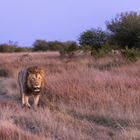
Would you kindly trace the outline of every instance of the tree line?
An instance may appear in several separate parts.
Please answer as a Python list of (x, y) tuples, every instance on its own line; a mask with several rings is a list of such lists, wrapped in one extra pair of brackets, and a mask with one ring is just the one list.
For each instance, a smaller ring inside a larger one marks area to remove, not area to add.
[(79, 36), (77, 42), (73, 41), (62, 42), (60, 41), (55, 41), (37, 40), (33, 43), (32, 48), (20, 47), (15, 43), (10, 43), (0, 44), (0, 52), (14, 52), (33, 51), (59, 51), (63, 54), (65, 52), (71, 52), (71, 54), (74, 50), (81, 49), (82, 49), (86, 51), (89, 50), (92, 55), (95, 51), (97, 52), (104, 48), (119, 49), (140, 49), (140, 14), (136, 12), (125, 12), (117, 15), (112, 19), (111, 20), (106, 22), (106, 28), (105, 32), (102, 28), (92, 28), (82, 32)]

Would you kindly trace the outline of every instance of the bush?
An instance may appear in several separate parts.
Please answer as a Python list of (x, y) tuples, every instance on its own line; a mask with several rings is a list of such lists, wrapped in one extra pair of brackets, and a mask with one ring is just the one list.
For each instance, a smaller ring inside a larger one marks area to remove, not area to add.
[(90, 54), (92, 49), (93, 48), (89, 45), (85, 45), (81, 47), (81, 48), (85, 54)]
[(49, 41), (48, 44), (48, 50), (53, 51), (59, 51), (63, 49), (64, 47), (65, 49), (65, 42), (55, 41)]
[(17, 44), (17, 42), (9, 41), (8, 43), (0, 44), (0, 52), (24, 52), (31, 51), (31, 48), (21, 47), (20, 48)]
[(27, 52), (32, 50), (29, 48), (20, 47), (16, 47), (14, 50), (14, 52)]
[(14, 52), (15, 48), (16, 48), (16, 46), (11, 44), (0, 44), (0, 52)]
[[(61, 51), (68, 47), (73, 43), (74, 43), (76, 42), (67, 41), (69, 42), (52, 41), (40, 40), (36, 40), (33, 45), (33, 49), (31, 50), (36, 51)], [(73, 50), (72, 46), (68, 49)], [(74, 46), (76, 44), (72, 45)]]
[(124, 57), (126, 57), (126, 59), (132, 61), (136, 61), (140, 56), (140, 50), (138, 49), (133, 49), (135, 48), (130, 49), (126, 48), (123, 52)]
[(47, 51), (48, 49), (48, 45), (47, 41), (43, 40), (36, 40), (33, 44), (33, 51)]
[(70, 57), (74, 56), (74, 52), (78, 49), (78, 47), (76, 43), (77, 42), (67, 42), (66, 47), (60, 51), (60, 53), (62, 56), (66, 56)]
[(110, 48), (109, 43), (108, 45), (107, 43), (103, 45), (101, 49), (95, 50), (97, 49), (92, 49), (91, 51), (91, 55), (95, 57), (96, 58), (100, 58), (105, 56), (108, 55), (108, 54), (111, 50), (111, 46)]

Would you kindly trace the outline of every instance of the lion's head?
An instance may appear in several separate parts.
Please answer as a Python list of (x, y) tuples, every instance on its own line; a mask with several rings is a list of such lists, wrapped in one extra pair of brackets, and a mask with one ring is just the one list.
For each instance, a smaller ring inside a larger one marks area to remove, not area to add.
[(27, 79), (26, 83), (28, 88), (29, 89), (34, 92), (40, 92), (43, 87), (44, 87), (45, 81), (45, 73), (43, 69), (44, 68), (42, 68), (35, 66), (36, 67), (31, 67), (27, 69), (27, 74), (26, 81)]

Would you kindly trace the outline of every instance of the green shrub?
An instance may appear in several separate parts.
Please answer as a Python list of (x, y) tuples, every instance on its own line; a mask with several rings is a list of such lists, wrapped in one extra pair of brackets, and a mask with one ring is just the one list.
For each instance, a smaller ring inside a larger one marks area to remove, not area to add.
[(78, 49), (78, 47), (76, 43), (77, 42), (70, 42), (68, 43), (67, 44), (67, 45), (64, 49), (60, 50), (60, 55), (62, 56), (66, 56), (70, 57), (74, 56), (74, 52)]
[(11, 44), (0, 44), (0, 52), (14, 52), (15, 48), (16, 48), (16, 46)]
[(47, 41), (45, 40), (36, 40), (33, 44), (33, 49), (31, 50), (36, 51), (47, 51), (49, 46), (48, 45)]
[(90, 45), (85, 45), (81, 47), (84, 52), (85, 54), (86, 52), (86, 54), (91, 52), (92, 48)]
[(95, 57), (96, 58), (100, 58), (105, 56), (108, 55), (108, 54), (111, 50), (111, 48), (107, 43), (103, 45), (102, 48), (101, 48), (97, 50), (98, 49), (93, 49), (92, 47), (91, 51), (91, 55)]
[(31, 48), (18, 47), (17, 46), (14, 50), (14, 52), (26, 52), (31, 51)]
[(131, 49), (126, 48), (123, 53), (124, 57), (126, 57), (126, 59), (132, 61), (136, 61), (140, 56), (140, 50), (138, 49), (131, 48)]

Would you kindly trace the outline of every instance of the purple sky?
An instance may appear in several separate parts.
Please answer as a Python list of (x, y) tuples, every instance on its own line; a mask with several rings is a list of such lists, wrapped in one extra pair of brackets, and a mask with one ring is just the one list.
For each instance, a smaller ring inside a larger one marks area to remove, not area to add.
[(80, 33), (88, 29), (93, 28), (101, 27), (105, 30), (105, 22), (110, 19), (115, 17), (115, 15), (121, 12), (130, 11), (135, 11), (140, 13), (140, 0), (0, 0), (0, 43), (8, 42), (9, 40), (16, 41), (23, 46), (31, 46), (36, 39), (44, 39), (49, 41), (52, 40), (64, 41), (69, 40), (77, 40)]

